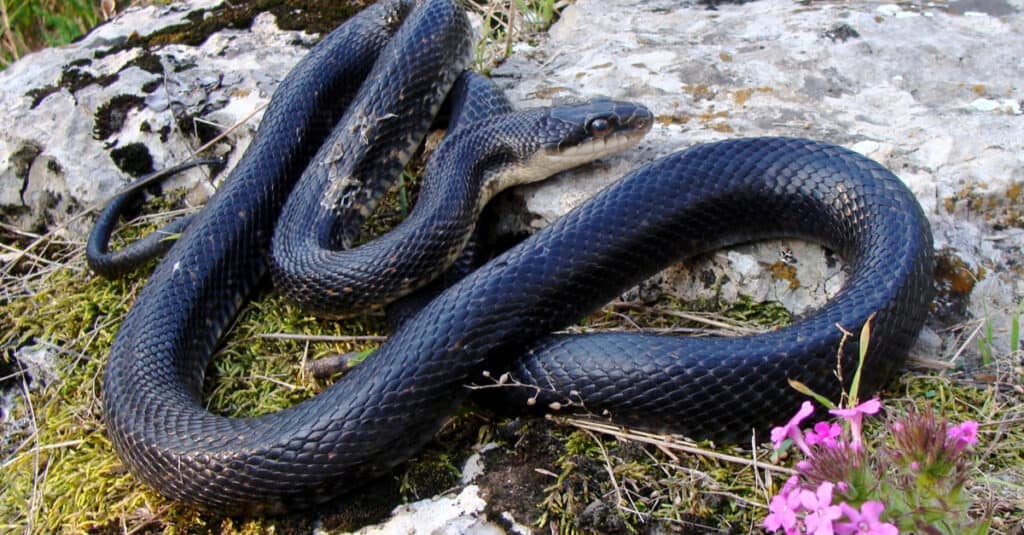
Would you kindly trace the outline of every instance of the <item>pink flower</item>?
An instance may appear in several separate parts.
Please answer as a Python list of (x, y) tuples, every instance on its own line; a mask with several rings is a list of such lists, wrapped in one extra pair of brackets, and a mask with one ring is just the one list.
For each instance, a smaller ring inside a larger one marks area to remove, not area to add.
[(830, 413), (845, 419), (850, 422), (851, 427), (852, 441), (851, 445), (854, 450), (860, 450), (862, 443), (862, 437), (861, 432), (863, 415), (872, 415), (878, 413), (882, 405), (877, 397), (851, 408), (830, 409)]
[(843, 515), (840, 507), (832, 504), (833, 483), (827, 481), (820, 484), (816, 491), (800, 490), (800, 505), (809, 512), (804, 519), (807, 533), (821, 535), (833, 535), (833, 521), (838, 519)]
[(895, 525), (881, 521), (880, 516), (885, 506), (879, 501), (867, 501), (862, 504), (860, 511), (845, 503), (840, 503), (839, 506), (850, 522), (838, 523), (835, 527), (835, 534), (842, 535), (860, 534), (867, 535), (898, 535), (899, 531)]
[(798, 488), (799, 484), (799, 476), (793, 475), (784, 483), (783, 487), (780, 492), (780, 494), (788, 495)]
[(951, 427), (947, 429), (947, 443), (950, 441), (955, 441), (956, 446), (961, 447), (971, 444), (977, 443), (978, 423), (974, 421), (968, 420), (956, 426)]
[(796, 415), (793, 416), (785, 426), (775, 427), (771, 430), (771, 439), (773, 443), (773, 447), (777, 449), (781, 447), (783, 441), (787, 438), (791, 439), (808, 457), (812, 454), (804, 439), (803, 434), (799, 428), (799, 424), (814, 412), (812, 404), (808, 401), (804, 401), (801, 406)]
[(878, 413), (881, 407), (880, 399), (876, 398), (871, 399), (852, 408), (844, 408), (830, 409), (829, 412), (834, 415), (850, 420), (858, 416), (866, 414), (871, 415)]
[(780, 494), (773, 497), (769, 505), (770, 514), (764, 519), (763, 526), (769, 531), (774, 532), (783, 529), (786, 533), (797, 532), (798, 520), (796, 514), (797, 510), (793, 507), (799, 507), (798, 498), (794, 498), (793, 495), (787, 497)]
[(817, 535), (833, 535), (833, 521), (837, 521), (843, 516), (843, 512), (838, 505), (831, 504), (831, 495), (834, 485), (826, 481), (819, 485), (817, 490), (813, 492), (806, 490), (800, 491), (800, 504), (809, 511), (807, 517), (804, 517), (804, 524), (807, 529), (807, 533), (813, 533)]
[(799, 523), (796, 514), (800, 507), (800, 492), (795, 492), (799, 481), (797, 476), (792, 476), (785, 484), (779, 494), (773, 497), (769, 505), (770, 514), (764, 520), (764, 527), (773, 532), (783, 528), (786, 533), (799, 533)]
[(822, 444), (827, 447), (832, 448), (837, 447), (837, 443), (836, 438), (840, 436), (841, 432), (841, 427), (836, 423), (823, 422), (816, 423), (812, 429), (804, 435), (807, 443), (812, 446)]

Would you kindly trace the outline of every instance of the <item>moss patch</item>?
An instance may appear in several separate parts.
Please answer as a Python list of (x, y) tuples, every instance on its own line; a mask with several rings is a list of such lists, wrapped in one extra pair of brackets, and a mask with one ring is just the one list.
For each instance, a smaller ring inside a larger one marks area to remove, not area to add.
[(46, 97), (63, 89), (73, 93), (84, 87), (94, 84), (98, 84), (103, 87), (107, 87), (118, 80), (118, 74), (107, 75), (98, 77), (80, 67), (86, 66), (90, 60), (85, 59), (72, 62), (65, 66), (57, 83), (30, 90), (24, 95), (32, 98), (31, 109), (35, 109)]
[(153, 74), (161, 75), (164, 71), (162, 63), (157, 55), (149, 51), (145, 51), (135, 58), (127, 62), (124, 67), (121, 68), (122, 71), (131, 67), (136, 67)]
[(115, 149), (110, 152), (110, 155), (115, 164), (124, 172), (134, 177), (140, 177), (154, 171), (153, 163), (153, 159), (147, 147), (142, 143), (133, 143)]
[(94, 115), (94, 121), (93, 138), (100, 141), (108, 139), (122, 129), (129, 113), (133, 110), (144, 107), (145, 99), (137, 95), (123, 94), (114, 97), (100, 106)]

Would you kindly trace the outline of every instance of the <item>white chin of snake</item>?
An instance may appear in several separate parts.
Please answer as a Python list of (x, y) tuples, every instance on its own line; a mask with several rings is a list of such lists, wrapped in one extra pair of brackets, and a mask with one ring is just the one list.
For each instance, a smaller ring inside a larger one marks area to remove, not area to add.
[(519, 165), (508, 167), (496, 173), (484, 182), (480, 208), (499, 192), (510, 187), (540, 181), (558, 173), (624, 150), (637, 144), (646, 132), (626, 132), (611, 135), (603, 138), (594, 138), (573, 147), (564, 148), (557, 152), (544, 149), (538, 151), (533, 157)]

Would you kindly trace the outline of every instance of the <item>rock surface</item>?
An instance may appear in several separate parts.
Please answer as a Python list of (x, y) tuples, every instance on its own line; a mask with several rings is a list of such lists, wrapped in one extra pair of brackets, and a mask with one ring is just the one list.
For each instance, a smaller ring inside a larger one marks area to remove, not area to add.
[[(200, 46), (168, 45), (152, 51), (132, 44), (155, 33), (189, 23), (188, 15), (223, 3), (218, 0), (196, 0), (189, 3), (133, 9), (102, 26), (77, 43), (32, 54), (0, 74), (0, 117), (0, 210), (20, 226), (30, 230), (107, 199), (131, 179), (188, 159), (199, 145), (262, 108), (282, 78), (317, 39), (314, 35), (277, 29), (273, 15), (260, 15), (247, 30), (224, 29), (210, 36)], [(258, 123), (257, 115), (212, 149), (215, 154), (229, 157), (229, 169), (245, 149)], [(195, 169), (168, 183), (169, 188), (198, 183), (206, 171)], [(73, 229), (80, 235), (88, 232), (84, 224)]]
[[(508, 230), (534, 229), (549, 223), (631, 168), (692, 144), (741, 136), (784, 135), (817, 138), (849, 147), (887, 165), (913, 189), (932, 223), (941, 259), (937, 282), (945, 290), (936, 305), (934, 328), (923, 333), (917, 352), (933, 359), (947, 359), (963, 344), (971, 353), (978, 343), (967, 341), (982, 320), (992, 321), (995, 353), (1009, 354), (1009, 327), (1024, 294), (1024, 114), (1024, 0), (1002, 0), (885, 4), (864, 1), (807, 3), (773, 0), (709, 7), (673, 0), (577, 0), (537, 45), (519, 44), (511, 58), (491, 73), (519, 105), (527, 107), (600, 95), (643, 102), (657, 114), (657, 125), (638, 151), (502, 196), (500, 202), (510, 211), (501, 224)], [(222, 3), (216, 0), (194, 0), (188, 4), (131, 10), (73, 45), (32, 54), (0, 74), (0, 209), (7, 220), (30, 229), (64, 219), (69, 214), (106, 198), (134, 176), (187, 159), (202, 142), (255, 112), (255, 118), (232, 132), (213, 150), (229, 158), (228, 169), (243, 152), (258, 122), (260, 110), (280, 80), (317, 37), (309, 33), (279, 30), (272, 15), (259, 16), (250, 29), (218, 31), (197, 46), (169, 45), (149, 51), (131, 45), (133, 39), (183, 23), (191, 13)], [(819, 247), (794, 241), (753, 244), (664, 272), (658, 281), (684, 300), (734, 300), (741, 296), (780, 302), (796, 314), (822, 301), (842, 284), (841, 262)], [(461, 503), (468, 515), (480, 510), (475, 493), (464, 494), (411, 510), (450, 512), (452, 502)], [(456, 514), (456, 521), (394, 520), (406, 527), (446, 526), (455, 529), (476, 524)], [(206, 183), (198, 169), (177, 183)], [(84, 235), (85, 224), (70, 229)]]
[[(781, 135), (816, 138), (849, 147), (888, 166), (914, 191), (933, 225), (937, 245), (956, 275), (982, 279), (974, 288), (946, 298), (965, 301), (956, 317), (992, 318), (997, 349), (1007, 351), (1009, 321), (1024, 291), (1020, 260), (1024, 237), (1024, 114), (1024, 61), (1020, 36), (1024, 30), (1022, 1), (980, 0), (946, 3), (802, 3), (789, 0), (768, 0), (708, 9), (667, 0), (580, 0), (566, 9), (541, 46), (524, 48), (491, 73), (523, 107), (604, 95), (643, 102), (655, 112), (658, 124), (639, 149), (606, 163), (607, 171), (578, 170), (538, 185), (524, 187), (504, 199), (512, 205), (526, 205), (528, 226), (544, 226), (623, 173), (654, 158), (699, 143), (743, 136)], [(780, 302), (796, 314), (820, 303), (842, 284), (841, 266), (820, 248), (794, 241), (750, 245), (662, 275), (683, 300), (714, 299), (734, 300), (739, 295)]]
[(427, 533), (441, 535), (500, 535), (505, 533), (500, 527), (489, 522), (479, 516), (486, 503), (479, 495), (479, 488), (474, 485), (468, 485), (455, 497), (440, 497), (416, 502), (397, 508), (393, 513), (393, 517), (386, 522), (379, 525), (358, 530), (357, 535), (385, 535), (395, 533)]

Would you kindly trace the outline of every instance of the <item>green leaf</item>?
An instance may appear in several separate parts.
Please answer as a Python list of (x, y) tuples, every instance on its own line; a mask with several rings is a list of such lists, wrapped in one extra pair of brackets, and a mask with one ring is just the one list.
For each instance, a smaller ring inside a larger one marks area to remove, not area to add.
[(801, 382), (793, 379), (788, 379), (789, 385), (795, 390), (814, 399), (823, 406), (829, 409), (833, 409), (836, 407), (834, 403), (826, 397), (817, 393)]
[(1020, 318), (1023, 313), (1024, 315), (1024, 303), (1023, 301), (1013, 313), (1011, 320), (1010, 345), (1010, 351), (1014, 352), (1019, 349), (1020, 337)]
[(870, 340), (871, 324), (875, 314), (872, 314), (865, 322), (860, 332), (858, 351), (858, 362), (851, 385), (849, 396), (848, 405), (852, 407), (857, 405), (861, 376)]

